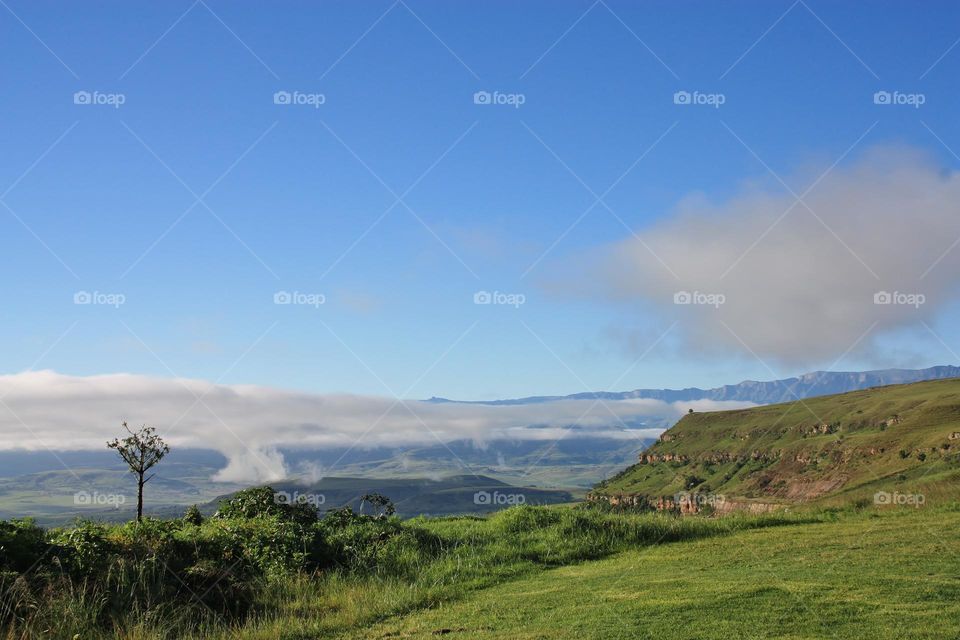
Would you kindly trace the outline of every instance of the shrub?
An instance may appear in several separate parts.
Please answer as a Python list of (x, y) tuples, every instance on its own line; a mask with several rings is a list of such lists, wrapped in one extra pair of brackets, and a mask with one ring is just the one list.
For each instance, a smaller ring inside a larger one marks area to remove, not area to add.
[(80, 520), (73, 528), (53, 531), (51, 537), (55, 555), (60, 565), (73, 577), (83, 577), (99, 575), (106, 571), (112, 554), (116, 551), (116, 547), (107, 537), (107, 529), (103, 524)]
[(203, 522), (203, 516), (197, 505), (194, 504), (189, 507), (184, 516), (183, 519), (185, 523), (196, 526), (200, 526)]
[(0, 521), (0, 570), (6, 570), (21, 573), (29, 570), (47, 553), (49, 546), (46, 541), (44, 530), (36, 525), (32, 519), (21, 519), (8, 522)]
[(220, 519), (247, 519), (262, 516), (273, 516), (282, 520), (294, 522), (303, 526), (311, 526), (318, 518), (317, 508), (305, 502), (297, 502), (291, 503), (281, 497), (282, 495), (269, 486), (263, 486), (243, 490), (236, 493), (233, 497), (221, 502), (218, 510), (213, 517)]

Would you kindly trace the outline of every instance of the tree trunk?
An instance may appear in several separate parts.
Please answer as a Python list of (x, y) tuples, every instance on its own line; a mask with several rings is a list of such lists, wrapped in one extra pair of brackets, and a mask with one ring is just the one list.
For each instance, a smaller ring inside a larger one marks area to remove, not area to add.
[(137, 520), (139, 523), (142, 519), (143, 507), (143, 491), (144, 483), (142, 475), (140, 475), (138, 483), (138, 495), (137, 516)]

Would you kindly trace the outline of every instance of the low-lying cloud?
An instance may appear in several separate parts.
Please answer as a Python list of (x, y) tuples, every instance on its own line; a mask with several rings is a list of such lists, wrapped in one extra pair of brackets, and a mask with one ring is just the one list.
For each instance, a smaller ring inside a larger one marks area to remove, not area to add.
[[(743, 187), (738, 195), (718, 204), (692, 197), (680, 204), (670, 218), (604, 250), (601, 256), (591, 259), (589, 290), (605, 299), (656, 311), (679, 320), (687, 345), (698, 352), (711, 351), (751, 353), (788, 365), (829, 364), (849, 351), (865, 351), (875, 335), (928, 323), (955, 297), (960, 276), (960, 208), (960, 178), (956, 172), (946, 172), (917, 151), (901, 147), (871, 149), (852, 165), (811, 172), (785, 180), (804, 201), (800, 203), (780, 185)], [(871, 334), (858, 342), (873, 327)]]
[(350, 447), (410, 446), (470, 439), (479, 445), (495, 440), (557, 440), (571, 427), (592, 436), (625, 439), (657, 436), (662, 430), (662, 422), (676, 419), (689, 408), (700, 410), (744, 407), (750, 403), (690, 402), (678, 406), (655, 400), (629, 400), (617, 401), (563, 400), (539, 404), (499, 406), (479, 404), (441, 403), (344, 394), (313, 394), (252, 385), (220, 385), (201, 380), (160, 378), (128, 374), (117, 374), (82, 377), (63, 375), (50, 370), (0, 376), (0, 450), (97, 450), (118, 433), (121, 421), (151, 424), (172, 446), (215, 449), (227, 456), (228, 464), (215, 478), (224, 481), (261, 481), (282, 479), (290, 474), (280, 450)]

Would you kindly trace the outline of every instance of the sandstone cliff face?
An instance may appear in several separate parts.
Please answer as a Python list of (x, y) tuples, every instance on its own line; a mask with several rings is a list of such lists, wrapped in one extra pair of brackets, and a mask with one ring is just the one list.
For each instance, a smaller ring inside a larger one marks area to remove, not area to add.
[(652, 454), (640, 454), (639, 461), (644, 464), (649, 464), (661, 462), (679, 462), (684, 463), (689, 461), (689, 457), (685, 455), (668, 453), (660, 454), (654, 453)]
[(784, 507), (785, 505), (769, 502), (726, 499), (720, 496), (683, 493), (672, 496), (663, 496), (652, 499), (642, 494), (615, 494), (609, 495), (592, 493), (587, 496), (588, 501), (596, 503), (604, 502), (614, 507), (623, 508), (649, 509), (664, 512), (672, 512), (687, 515), (709, 512), (715, 515), (724, 515), (736, 512), (767, 513)]
[[(780, 459), (782, 451), (778, 450), (771, 452), (754, 450), (744, 454), (733, 454), (729, 452), (705, 452), (692, 459), (695, 461), (719, 464), (737, 461), (741, 462), (752, 461), (774, 461)], [(684, 454), (662, 453), (641, 453), (638, 460), (642, 464), (654, 464), (662, 462), (673, 462), (686, 463), (691, 461), (690, 457)]]
[(769, 513), (786, 507), (784, 505), (773, 503), (749, 501), (727, 500), (722, 503), (715, 506), (713, 513), (717, 515), (725, 515), (736, 512), (745, 512), (755, 514)]
[(848, 481), (848, 477), (842, 473), (834, 477), (817, 480), (807, 480), (799, 479), (789, 482), (782, 493), (782, 497), (791, 500), (799, 502), (811, 500), (822, 496), (839, 489)]

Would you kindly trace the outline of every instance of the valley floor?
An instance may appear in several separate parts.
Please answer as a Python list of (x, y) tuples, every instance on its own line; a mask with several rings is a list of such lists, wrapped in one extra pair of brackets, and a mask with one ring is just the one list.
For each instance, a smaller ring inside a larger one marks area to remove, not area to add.
[(473, 593), (453, 603), (391, 619), (347, 637), (391, 639), (408, 638), (573, 639), (729, 639), (779, 638), (788, 639), (955, 639), (960, 636), (960, 510), (901, 508), (842, 516), (839, 521), (741, 531), (733, 535), (661, 545), (622, 553), (607, 559), (551, 570)]

